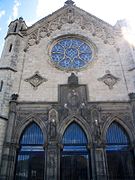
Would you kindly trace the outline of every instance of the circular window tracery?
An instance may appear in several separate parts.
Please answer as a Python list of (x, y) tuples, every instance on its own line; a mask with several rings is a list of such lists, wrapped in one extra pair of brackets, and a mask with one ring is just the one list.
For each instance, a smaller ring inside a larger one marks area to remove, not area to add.
[(59, 40), (53, 47), (51, 51), (51, 59), (55, 66), (61, 69), (70, 70), (76, 70), (85, 67), (91, 60), (92, 62), (92, 51), (90, 46), (84, 41), (80, 39), (74, 38), (64, 38), (66, 39)]

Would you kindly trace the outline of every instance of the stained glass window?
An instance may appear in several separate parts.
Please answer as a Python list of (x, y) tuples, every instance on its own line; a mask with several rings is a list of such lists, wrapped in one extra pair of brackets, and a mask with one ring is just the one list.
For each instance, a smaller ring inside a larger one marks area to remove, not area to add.
[(63, 144), (73, 144), (71, 145), (76, 144), (85, 144), (86, 146), (87, 142), (87, 139), (85, 134), (81, 127), (75, 123), (72, 123), (67, 129), (64, 134), (63, 139)]
[(126, 132), (122, 126), (116, 122), (113, 122), (108, 129), (106, 136), (106, 152), (107, 156), (108, 172), (109, 180), (131, 180), (135, 179), (135, 170), (134, 165), (135, 167), (135, 161), (133, 151), (129, 148), (130, 144), (129, 138)]
[(51, 51), (51, 57), (52, 61), (56, 66), (57, 67), (68, 70), (79, 69), (86, 66), (92, 59), (92, 51), (90, 46), (84, 41), (80, 39), (72, 38), (65, 38), (67, 39), (63, 39), (59, 41), (58, 42), (58, 43), (54, 45)]
[(38, 125), (34, 123), (32, 123), (24, 131), (20, 140), (20, 149), (17, 158), (16, 169), (15, 176), (15, 180), (25, 180), (34, 179), (39, 180), (44, 179), (44, 169), (45, 153), (43, 148), (44, 140), (42, 132)]
[(90, 179), (91, 175), (91, 169), (89, 166), (90, 162), (90, 158), (89, 153), (87, 147), (88, 141), (87, 143), (87, 138), (82, 128), (76, 123), (73, 123), (69, 125), (64, 134), (62, 142), (64, 147), (61, 153), (61, 180), (81, 180), (85, 179), (86, 180)]

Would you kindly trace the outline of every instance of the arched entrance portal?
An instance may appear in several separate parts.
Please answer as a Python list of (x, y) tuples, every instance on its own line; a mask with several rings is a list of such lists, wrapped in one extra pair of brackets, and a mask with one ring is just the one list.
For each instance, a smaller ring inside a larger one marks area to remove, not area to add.
[(45, 155), (43, 147), (44, 141), (43, 135), (41, 130), (36, 123), (32, 123), (25, 129), (21, 137), (20, 142), (20, 149), (17, 158), (15, 176), (15, 180), (43, 180), (44, 178), (44, 169)]
[(135, 179), (135, 164), (134, 155), (132, 150), (130, 146), (130, 141), (128, 136), (126, 132), (122, 126), (118, 123), (117, 122), (113, 122), (109, 127), (106, 136), (106, 150), (107, 158), (108, 172), (109, 180), (131, 180)]
[(87, 138), (83, 130), (77, 123), (73, 122), (73, 123), (69, 125), (65, 132), (63, 136), (62, 142), (63, 146), (63, 150), (61, 152), (61, 171), (60, 169), (61, 175), (61, 180), (89, 180), (91, 175), (90, 166), (89, 168), (90, 160), (90, 156), (88, 151), (87, 146), (88, 143)]

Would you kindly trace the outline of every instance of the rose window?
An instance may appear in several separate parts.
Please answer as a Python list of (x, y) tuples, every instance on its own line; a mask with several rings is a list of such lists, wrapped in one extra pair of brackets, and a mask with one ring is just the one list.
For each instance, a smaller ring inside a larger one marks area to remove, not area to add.
[(71, 38), (65, 38), (67, 39), (63, 39), (57, 42), (58, 43), (54, 45), (51, 51), (51, 59), (53, 63), (54, 63), (56, 67), (63, 69), (70, 70), (79, 69), (85, 67), (91, 60), (92, 62), (92, 51), (90, 46), (84, 41), (79, 39)]

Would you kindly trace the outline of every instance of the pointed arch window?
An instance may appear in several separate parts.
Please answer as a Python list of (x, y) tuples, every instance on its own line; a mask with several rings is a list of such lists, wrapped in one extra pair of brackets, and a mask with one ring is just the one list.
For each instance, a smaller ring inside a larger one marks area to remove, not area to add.
[(61, 152), (61, 180), (84, 180), (82, 179), (89, 180), (91, 176), (90, 166), (89, 168), (90, 162), (90, 156), (87, 147), (88, 141), (85, 133), (83, 130), (77, 123), (73, 122), (73, 123), (69, 125), (65, 132), (63, 136), (62, 142), (63, 146), (63, 150)]
[(27, 180), (34, 179), (39, 180), (44, 179), (44, 177), (45, 153), (43, 147), (44, 141), (43, 134), (41, 130), (37, 124), (36, 123), (32, 123), (25, 129), (21, 137), (20, 142), (20, 149), (17, 158), (15, 176), (15, 180)]
[(119, 123), (115, 122), (113, 122), (108, 129), (107, 133), (106, 134), (106, 152), (107, 158), (108, 172), (109, 180), (133, 180), (135, 177), (135, 165), (134, 156), (133, 152), (130, 147), (130, 142), (129, 137), (125, 130)]

